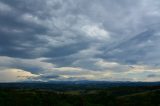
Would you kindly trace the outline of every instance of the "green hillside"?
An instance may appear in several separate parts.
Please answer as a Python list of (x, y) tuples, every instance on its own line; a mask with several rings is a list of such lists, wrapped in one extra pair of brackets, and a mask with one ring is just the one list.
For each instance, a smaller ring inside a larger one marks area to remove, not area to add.
[(142, 93), (138, 93), (124, 96), (118, 97), (117, 101), (120, 105), (118, 106), (160, 106), (160, 90), (156, 90), (154, 91), (146, 92)]
[(97, 89), (91, 90), (87, 90), (81, 91), (83, 90), (67, 91), (63, 91), (41, 90), (33, 89), (35, 90), (29, 89), (1, 89), (0, 92), (0, 106), (160, 106), (160, 92), (159, 87), (115, 87), (117, 88)]

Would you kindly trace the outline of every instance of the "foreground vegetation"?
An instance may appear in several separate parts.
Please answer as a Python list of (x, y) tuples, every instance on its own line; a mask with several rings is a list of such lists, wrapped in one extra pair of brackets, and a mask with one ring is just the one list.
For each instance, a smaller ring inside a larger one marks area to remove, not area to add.
[(117, 87), (102, 89), (93, 89), (64, 91), (60, 91), (31, 89), (1, 89), (0, 92), (0, 106), (160, 106), (160, 86), (156, 86), (152, 87)]

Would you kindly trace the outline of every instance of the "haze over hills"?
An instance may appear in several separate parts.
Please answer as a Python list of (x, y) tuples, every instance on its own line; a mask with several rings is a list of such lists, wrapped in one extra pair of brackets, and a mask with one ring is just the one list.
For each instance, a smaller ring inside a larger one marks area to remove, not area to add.
[(112, 81), (90, 81), (85, 80), (81, 81), (58, 81), (42, 82), (21, 82), (17, 83), (19, 82), (11, 83), (0, 83), (0, 89), (35, 89), (50, 90), (54, 90), (59, 91), (63, 90), (64, 91), (73, 90), (77, 90), (94, 89), (103, 89), (117, 87), (117, 88), (120, 87), (143, 87), (141, 88), (145, 87), (160, 86), (160, 82), (131, 82), (127, 81), (127, 82), (116, 81), (110, 82)]

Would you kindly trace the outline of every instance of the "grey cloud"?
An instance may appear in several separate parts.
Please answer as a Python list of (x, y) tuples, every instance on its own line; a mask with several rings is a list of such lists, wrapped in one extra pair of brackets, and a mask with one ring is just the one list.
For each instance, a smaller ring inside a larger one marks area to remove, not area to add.
[[(133, 1), (129, 0), (99, 0), (101, 1), (93, 0), (45, 0), (29, 0), (25, 1), (19, 0), (0, 0), (0, 56), (5, 56), (10, 58), (7, 63), (0, 62), (0, 67), (19, 68), (38, 74), (43, 74), (55, 65), (57, 68), (66, 67), (80, 67), (86, 71), (89, 70), (101, 72), (101, 71), (108, 70), (115, 72), (125, 72), (129, 70), (129, 65), (146, 65), (158, 67), (160, 66), (159, 55), (160, 51), (158, 50), (160, 38), (159, 33), (160, 5), (160, 1), (140, 0), (142, 1), (136, 0)], [(120, 65), (112, 68), (102, 67), (102, 65), (96, 65), (101, 59), (107, 64), (116, 63)], [(36, 59), (43, 58), (47, 58), (42, 61)], [(28, 62), (34, 63), (30, 65)], [(82, 75), (81, 78), (85, 78)]]
[(157, 77), (157, 75), (153, 74), (149, 74), (151, 75), (146, 76), (152, 78), (153, 77)]
[(147, 75), (148, 78), (158, 78), (160, 75), (152, 74)]
[(125, 64), (145, 64), (153, 66), (159, 66), (159, 61), (155, 58), (159, 58), (159, 49), (158, 51), (159, 45), (158, 46), (159, 38), (159, 30), (158, 32), (159, 27), (157, 26), (155, 27), (158, 29), (154, 30), (150, 29), (144, 32), (139, 34), (132, 38), (124, 42), (119, 44), (116, 46), (112, 48), (108, 51), (109, 50), (106, 50), (104, 57), (109, 59), (113, 61), (116, 61), (121, 62)]
[(0, 56), (0, 68), (4, 68), (5, 69), (9, 68), (13, 69), (11, 68), (16, 69), (22, 69), (24, 70), (38, 75), (39, 74), (44, 73), (42, 72), (46, 72), (50, 70), (55, 67), (55, 65), (50, 63), (44, 62), (45, 59), (41, 58), (35, 59), (25, 59), (13, 58), (4, 56)]
[[(14, 1), (18, 3), (15, 6), (14, 2), (4, 1), (3, 2), (7, 5), (15, 9), (8, 14), (6, 16), (5, 14), (1, 14), (1, 21), (5, 24), (1, 24), (1, 49), (2, 47), (0, 54), (3, 55), (14, 57), (27, 58), (37, 58), (42, 55), (43, 57), (43, 55), (47, 57), (55, 57), (59, 55), (59, 56), (68, 55), (72, 54), (82, 49), (87, 47), (88, 44), (89, 46), (89, 41), (85, 41), (85, 38), (80, 38), (79, 33), (71, 32), (69, 27), (66, 29), (61, 28), (67, 25), (71, 25), (71, 23), (66, 20), (60, 15), (64, 15), (66, 10), (64, 8), (69, 8), (65, 5), (69, 2), (63, 3), (64, 9), (63, 7), (59, 13), (56, 6), (56, 10), (52, 4), (54, 5), (54, 3), (58, 3), (58, 1), (47, 1), (43, 3), (39, 1), (34, 1), (35, 3), (31, 1), (26, 2), (18, 1)], [(48, 18), (42, 19), (40, 15), (35, 13), (35, 12), (39, 12), (40, 10), (42, 16), (46, 16)], [(50, 41), (50, 42), (45, 39), (45, 35), (49, 37), (49, 39), (54, 39)], [(36, 51), (38, 48), (38, 50), (42, 49), (42, 50), (38, 52), (42, 52), (39, 56), (37, 52)], [(50, 17), (45, 15), (46, 12), (50, 14), (51, 16)], [(56, 45), (59, 46), (63, 46), (57, 49)], [(45, 5), (44, 8), (40, 6)], [(74, 42), (70, 44), (71, 40), (72, 41)], [(35, 6), (31, 4), (36, 4), (36, 6)], [(55, 11), (55, 14), (51, 13)], [(51, 2), (50, 4), (46, 2)], [(55, 15), (59, 15), (60, 16), (55, 16)], [(51, 7), (47, 7), (50, 6), (51, 3)], [(41, 38), (39, 37), (44, 36)], [(70, 7), (69, 10), (70, 12)], [(77, 41), (80, 40), (82, 41)]]
[(61, 78), (61, 76), (55, 75), (39, 75), (41, 76), (33, 77), (29, 77), (27, 78), (29, 82), (30, 81), (48, 81), (57, 80)]

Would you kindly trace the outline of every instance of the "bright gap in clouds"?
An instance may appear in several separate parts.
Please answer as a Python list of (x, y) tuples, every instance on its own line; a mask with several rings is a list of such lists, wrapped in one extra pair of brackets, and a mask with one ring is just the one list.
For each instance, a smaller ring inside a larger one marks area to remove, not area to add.
[(16, 81), (20, 82), (18, 81), (25, 81), (29, 79), (27, 78), (35, 77), (37, 76), (33, 74), (27, 71), (26, 71), (19, 69), (15, 69), (11, 68), (13, 69), (1, 69), (0, 74), (0, 82), (18, 82)]
[(85, 32), (87, 36), (97, 39), (102, 40), (108, 40), (110, 37), (109, 32), (108, 32), (105, 30), (97, 26), (93, 25), (87, 25), (82, 27), (82, 31), (84, 31)]

